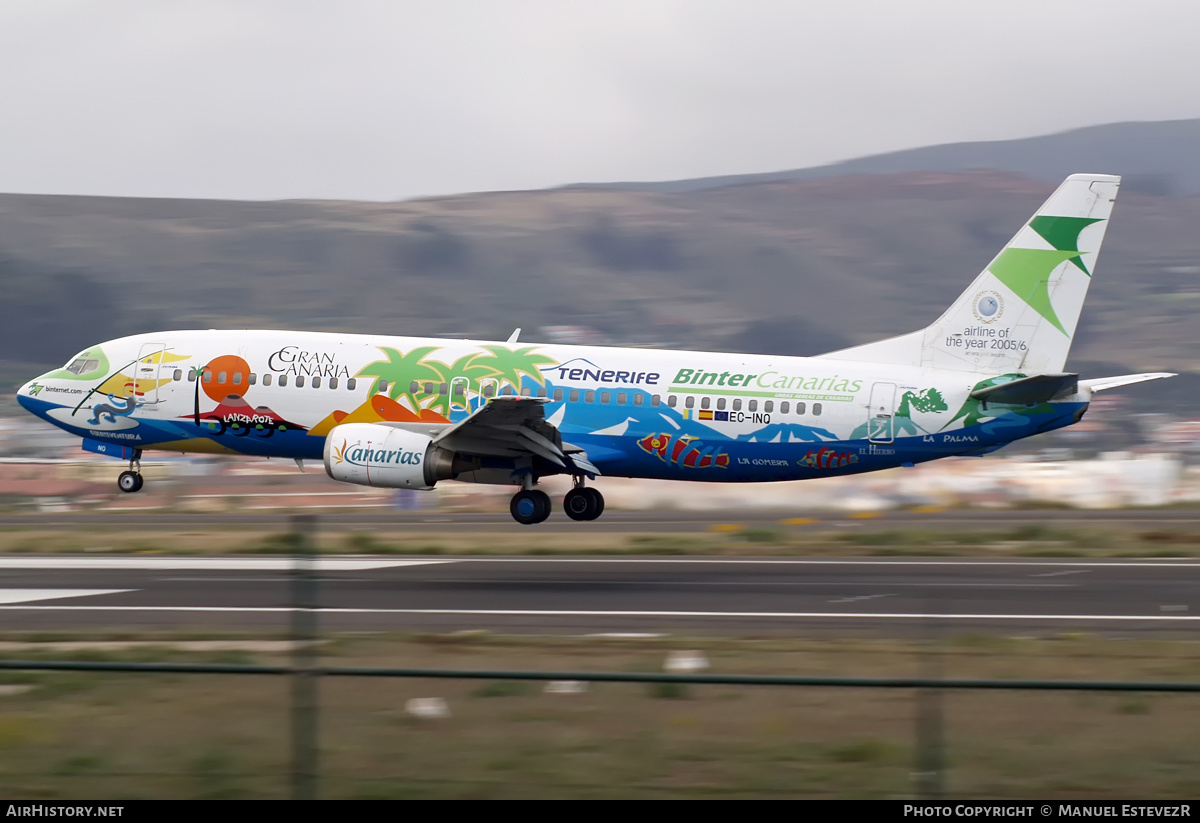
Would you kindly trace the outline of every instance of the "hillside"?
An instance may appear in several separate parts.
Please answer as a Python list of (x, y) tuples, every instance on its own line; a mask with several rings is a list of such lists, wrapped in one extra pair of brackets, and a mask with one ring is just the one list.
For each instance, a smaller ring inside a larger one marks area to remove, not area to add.
[(1013, 173), (1054, 184), (1075, 172), (1097, 172), (1123, 175), (1125, 191), (1192, 196), (1200, 194), (1200, 155), (1195, 151), (1200, 142), (1200, 119), (1169, 121), (1115, 123), (1070, 130), (1056, 134), (1001, 141), (984, 141), (938, 145), (876, 155), (818, 167), (766, 173), (721, 176), (662, 182), (636, 182), (584, 185), (597, 188), (678, 193), (766, 182), (805, 181), (863, 174), (891, 174), (918, 171), (954, 172), (985, 169)]

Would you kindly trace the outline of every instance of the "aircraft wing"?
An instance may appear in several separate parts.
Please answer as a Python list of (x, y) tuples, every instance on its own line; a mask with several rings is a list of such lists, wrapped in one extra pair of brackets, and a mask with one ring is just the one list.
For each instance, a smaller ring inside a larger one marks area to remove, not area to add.
[(434, 438), (434, 443), (442, 447), (462, 454), (488, 456), (517, 457), (524, 455), (536, 455), (570, 472), (585, 474), (593, 478), (601, 472), (587, 459), (586, 452), (579, 448), (562, 442), (559, 430), (545, 419), (544, 404), (550, 401), (544, 398), (509, 397), (495, 397), (464, 420), (446, 429)]

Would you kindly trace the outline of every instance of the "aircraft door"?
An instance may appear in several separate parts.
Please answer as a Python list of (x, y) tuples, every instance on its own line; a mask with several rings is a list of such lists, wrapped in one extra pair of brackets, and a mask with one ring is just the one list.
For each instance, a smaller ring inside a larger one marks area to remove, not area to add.
[(451, 412), (470, 410), (468, 397), (469, 383), (469, 378), (462, 376), (457, 376), (452, 379), (449, 385), (450, 395), (449, 407)]
[(873, 385), (870, 397), (870, 404), (868, 410), (868, 441), (875, 443), (892, 443), (894, 438), (894, 420), (896, 384), (880, 382)]
[(134, 365), (133, 396), (137, 406), (153, 408), (160, 402), (159, 382), (162, 369), (162, 362), (166, 347), (164, 343), (145, 343), (140, 348), (137, 361)]
[(499, 381), (493, 377), (479, 380), (480, 388), (479, 402), (476, 408), (481, 408), (491, 399), (497, 396), (499, 392)]

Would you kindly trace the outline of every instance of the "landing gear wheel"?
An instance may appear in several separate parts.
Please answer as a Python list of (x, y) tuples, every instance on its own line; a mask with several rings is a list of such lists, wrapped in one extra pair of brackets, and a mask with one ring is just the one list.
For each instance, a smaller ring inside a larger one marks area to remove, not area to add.
[(131, 493), (139, 491), (144, 486), (144, 481), (142, 477), (139, 473), (132, 471), (123, 471), (118, 478), (118, 487), (122, 492)]
[(510, 503), (510, 512), (516, 521), (524, 525), (536, 524), (546, 520), (550, 513), (551, 505), (548, 495), (538, 489), (520, 491), (514, 495)]
[(590, 487), (586, 487), (580, 490), (588, 496), (590, 505), (588, 515), (585, 519), (590, 520), (595, 520), (603, 513), (605, 505), (604, 499), (602, 495), (597, 489)]
[(569, 491), (563, 499), (563, 508), (568, 517), (577, 521), (583, 521), (593, 519), (589, 516), (595, 507), (592, 497), (589, 493), (590, 489), (582, 487), (576, 487)]

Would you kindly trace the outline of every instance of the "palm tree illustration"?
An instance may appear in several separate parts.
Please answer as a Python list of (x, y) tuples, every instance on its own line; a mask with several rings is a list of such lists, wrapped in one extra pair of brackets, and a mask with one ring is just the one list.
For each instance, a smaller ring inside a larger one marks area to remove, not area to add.
[[(388, 395), (393, 399), (406, 398), (414, 411), (426, 408), (449, 417), (453, 398), (441, 392), (441, 384), (451, 385), (456, 378), (468, 378), (468, 390), (481, 391), (480, 381), (490, 379), (519, 388), (523, 376), (529, 376), (539, 384), (544, 384), (544, 378), (537, 366), (556, 363), (551, 357), (534, 353), (535, 346), (513, 350), (501, 345), (486, 345), (483, 352), (473, 352), (460, 357), (452, 364), (426, 359), (437, 347), (419, 347), (406, 353), (387, 347), (379, 347), (387, 359), (370, 363), (356, 374), (360, 377), (375, 377), (371, 392), (376, 393), (381, 381), (388, 382)], [(469, 406), (464, 395), (461, 405)]]
[(536, 346), (510, 349), (502, 345), (486, 345), (481, 347), (491, 354), (480, 356), (479, 365), (488, 367), (494, 372), (493, 376), (501, 382), (510, 384), (519, 390), (522, 376), (528, 376), (539, 385), (544, 385), (544, 374), (538, 369), (538, 365), (548, 365), (556, 363), (554, 359), (545, 355), (535, 353)]
[[(423, 385), (428, 382), (444, 383), (444, 373), (436, 367), (445, 365), (423, 360), (437, 348), (430, 346), (415, 348), (406, 354), (389, 347), (379, 347), (387, 359), (372, 362), (359, 371), (356, 377), (375, 377), (369, 394), (376, 394), (382, 382), (388, 383), (388, 396), (396, 401), (405, 396), (414, 411), (422, 409), (420, 397), (425, 394)], [(415, 392), (412, 387), (414, 381), (417, 385)]]

